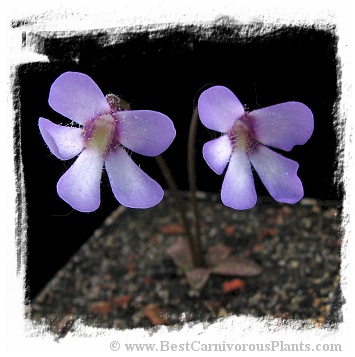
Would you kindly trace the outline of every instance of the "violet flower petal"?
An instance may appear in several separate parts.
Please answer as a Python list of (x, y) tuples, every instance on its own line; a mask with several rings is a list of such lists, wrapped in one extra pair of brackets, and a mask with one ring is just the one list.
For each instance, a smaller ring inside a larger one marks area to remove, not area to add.
[(288, 203), (296, 203), (302, 198), (304, 193), (302, 183), (297, 175), (297, 171), (299, 166), (297, 162), (287, 158), (262, 145), (258, 145), (249, 155), (251, 162), (263, 183), (271, 195), (276, 201)]
[(53, 155), (62, 160), (67, 160), (76, 156), (83, 150), (84, 146), (83, 131), (81, 128), (69, 127), (58, 125), (53, 123), (47, 119), (41, 117), (38, 122), (40, 131), (43, 138)]
[(162, 200), (164, 193), (159, 184), (151, 178), (138, 167), (123, 148), (117, 148), (106, 156), (105, 161), (105, 165), (113, 193), (117, 200), (124, 206), (132, 208), (149, 208), (154, 206)]
[(120, 143), (129, 149), (137, 153), (147, 156), (157, 156), (167, 149), (175, 138), (176, 132), (172, 121), (165, 115), (159, 112), (144, 110), (134, 110), (128, 111), (115, 112), (114, 117), (119, 121), (118, 126), (120, 135), (119, 138)]
[(243, 106), (233, 92), (227, 88), (222, 86), (214, 86), (204, 91), (200, 96), (198, 102), (198, 110), (201, 121), (207, 128), (220, 132), (226, 133), (234, 125), (235, 121), (241, 117), (245, 112)]
[(257, 201), (257, 197), (254, 182), (250, 161), (247, 154), (241, 149), (236, 149), (232, 154), (224, 179), (221, 192), (221, 197), (223, 204), (234, 209), (242, 210), (254, 207)]
[(219, 175), (221, 175), (226, 167), (230, 159), (232, 152), (232, 145), (230, 139), (227, 134), (205, 143), (203, 147), (203, 156), (205, 160), (212, 170), (214, 171)]
[(284, 150), (289, 151), (296, 145), (302, 145), (306, 143), (312, 135), (314, 127), (314, 119), (311, 110), (304, 104), (297, 102), (287, 102), (252, 111), (249, 115), (250, 120), (254, 133), (254, 138), (258, 141), (265, 145), (270, 146)]
[(76, 210), (83, 212), (91, 212), (96, 210), (100, 204), (100, 184), (104, 160), (100, 152), (95, 148), (85, 148), (73, 164), (64, 174), (59, 180), (57, 184), (57, 191), (59, 196)]
[(51, 87), (49, 97), (49, 105), (56, 111), (66, 117), (84, 126), (90, 119), (100, 115), (110, 113), (110, 107), (99, 87), (97, 85), (90, 77), (82, 73), (76, 72), (65, 72), (55, 80)]

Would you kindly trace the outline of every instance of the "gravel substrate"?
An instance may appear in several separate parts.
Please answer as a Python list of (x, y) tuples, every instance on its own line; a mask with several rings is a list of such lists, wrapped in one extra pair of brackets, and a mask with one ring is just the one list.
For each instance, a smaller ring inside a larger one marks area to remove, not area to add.
[[(217, 194), (199, 193), (199, 207), (201, 211), (203, 244), (204, 249), (219, 242), (231, 246), (234, 255), (250, 257), (262, 267), (263, 273), (257, 277), (239, 278), (242, 283), (233, 290), (226, 292), (224, 283), (237, 279), (237, 277), (212, 275), (199, 294), (191, 290), (184, 275), (176, 268), (165, 250), (184, 235), (172, 198), (167, 194), (162, 202), (154, 208), (143, 210), (136, 210), (120, 207), (109, 216), (104, 223), (47, 285), (27, 308), (27, 317), (42, 324), (45, 318), (46, 328), (58, 334), (63, 333), (75, 319), (80, 318), (86, 325), (120, 329), (142, 327), (146, 328), (161, 324), (174, 325), (189, 322), (211, 322), (219, 318), (234, 315), (269, 316), (284, 319), (304, 320), (318, 327), (326, 326), (329, 321), (336, 322), (337, 309), (333, 309), (332, 316), (328, 319), (340, 277), (340, 260), (341, 238), (339, 202), (322, 202), (312, 199), (304, 199), (296, 205), (280, 204), (272, 200), (259, 198), (256, 208), (244, 211), (235, 211), (224, 206)], [(191, 216), (186, 200), (186, 212)]]

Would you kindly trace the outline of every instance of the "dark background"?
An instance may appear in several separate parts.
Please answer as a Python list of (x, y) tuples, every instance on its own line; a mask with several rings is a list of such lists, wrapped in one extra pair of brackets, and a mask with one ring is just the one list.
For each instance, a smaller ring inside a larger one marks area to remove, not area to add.
[[(334, 186), (334, 174), (337, 168), (337, 144), (334, 126), (338, 96), (338, 71), (336, 29), (329, 27), (320, 29), (313, 27), (284, 27), (265, 33), (263, 24), (239, 25), (227, 19), (222, 19), (209, 27), (177, 26), (164, 30), (116, 31), (116, 35), (112, 32), (98, 31), (88, 34), (24, 33), (23, 38), (36, 52), (48, 55), (49, 63), (33, 63), (17, 66), (15, 75), (14, 101), (18, 114), (15, 130), (15, 142), (18, 179), (24, 174), (25, 192), (19, 190), (17, 199), (25, 198), (27, 213), (27, 297), (32, 299), (88, 238), (118, 204), (114, 198), (105, 174), (102, 183), (102, 203), (97, 211), (89, 214), (74, 211), (56, 195), (56, 182), (73, 161), (62, 162), (50, 154), (38, 130), (38, 118), (42, 116), (57, 123), (69, 124), (67, 120), (48, 106), (48, 95), (51, 84), (62, 73), (69, 70), (86, 73), (98, 84), (104, 94), (115, 93), (131, 103), (133, 109), (148, 109), (163, 112), (172, 119), (177, 131), (177, 137), (168, 150), (163, 154), (181, 190), (187, 190), (186, 147), (190, 119), (199, 94), (210, 85), (222, 85), (231, 89), (249, 110), (289, 101), (300, 101), (312, 109), (315, 119), (315, 132), (306, 145), (298, 146), (284, 155), (300, 163), (299, 175), (303, 182), (306, 197), (342, 201), (342, 190)], [(202, 144), (216, 135), (199, 124), (196, 147), (197, 177), (198, 190), (219, 192), (223, 177), (214, 174), (204, 161), (201, 154)], [(134, 159), (148, 174), (166, 188), (165, 182), (154, 159), (136, 155)], [(269, 195), (257, 178), (257, 190), (260, 195)], [(21, 156), (23, 161), (22, 172), (19, 163)]]

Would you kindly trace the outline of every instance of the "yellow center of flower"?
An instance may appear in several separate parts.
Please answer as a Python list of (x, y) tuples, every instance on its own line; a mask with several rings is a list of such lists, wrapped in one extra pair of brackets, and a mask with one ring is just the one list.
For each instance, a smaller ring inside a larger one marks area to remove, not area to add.
[(253, 138), (252, 130), (251, 130), (246, 117), (236, 120), (236, 122), (231, 130), (230, 129), (229, 136), (232, 143), (233, 150), (240, 149), (245, 152), (248, 153), (254, 150), (258, 142)]
[(104, 115), (99, 117), (98, 117), (93, 121), (91, 129), (91, 134), (89, 139), (87, 143), (87, 147), (96, 147), (103, 156), (109, 146), (112, 142), (114, 137), (115, 131), (115, 121), (111, 115)]

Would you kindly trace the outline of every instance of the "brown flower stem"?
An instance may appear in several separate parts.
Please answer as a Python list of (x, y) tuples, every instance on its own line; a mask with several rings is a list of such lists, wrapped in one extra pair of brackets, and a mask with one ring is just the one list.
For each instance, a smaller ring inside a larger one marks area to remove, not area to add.
[(199, 118), (198, 113), (198, 109), (196, 105), (193, 113), (190, 126), (188, 141), (188, 173), (189, 183), (191, 198), (192, 211), (194, 216), (195, 230), (195, 237), (194, 241), (195, 245), (196, 257), (198, 265), (196, 266), (201, 266), (203, 262), (202, 247), (200, 228), (200, 218), (198, 209), (197, 196), (196, 174), (195, 165), (195, 147), (197, 126)]
[[(184, 209), (182, 200), (177, 188), (176, 184), (166, 163), (161, 154), (155, 157), (155, 158), (166, 181), (174, 197), (180, 217), (182, 221), (189, 245), (192, 257), (194, 267), (200, 267), (202, 260), (202, 252), (201, 245), (197, 245), (191, 232), (187, 217)], [(111, 110), (115, 111), (122, 110), (131, 110), (130, 105), (126, 101), (119, 97), (113, 94), (106, 95), (106, 99), (110, 106)], [(196, 206), (194, 216), (197, 217), (197, 207), (195, 202), (192, 206)], [(195, 190), (193, 195), (196, 200), (196, 183), (194, 184)], [(196, 130), (198, 117), (197, 115), (195, 127), (195, 132)], [(199, 237), (199, 227), (197, 236)], [(197, 107), (196, 109), (196, 116), (197, 114)]]
[(184, 227), (185, 232), (190, 248), (194, 267), (199, 267), (199, 261), (195, 245), (193, 236), (191, 232), (187, 217), (184, 209), (182, 200), (177, 188), (176, 184), (166, 163), (162, 156), (159, 155), (155, 157), (157, 162), (164, 177), (172, 193), (175, 200), (180, 217)]

